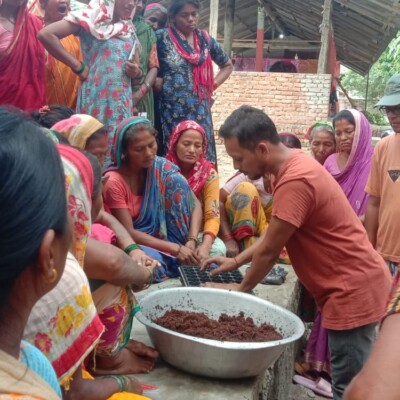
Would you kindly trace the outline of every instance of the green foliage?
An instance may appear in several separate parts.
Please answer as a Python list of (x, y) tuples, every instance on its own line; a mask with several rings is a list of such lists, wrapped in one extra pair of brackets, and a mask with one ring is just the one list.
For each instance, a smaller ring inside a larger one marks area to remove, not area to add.
[(379, 110), (368, 111), (369, 107), (367, 107), (367, 112), (366, 110), (365, 115), (370, 123), (371, 124), (375, 125), (384, 126), (388, 125), (388, 121), (387, 120)]
[[(378, 110), (374, 109), (373, 107), (382, 96), (388, 79), (395, 73), (400, 72), (400, 31), (388, 46), (377, 61), (372, 66), (369, 73), (369, 81), (367, 105), (366, 113), (370, 122), (379, 125), (384, 125), (388, 123)], [(341, 77), (341, 83), (348, 92), (360, 96), (365, 97), (367, 84), (368, 75), (362, 76), (348, 69)]]

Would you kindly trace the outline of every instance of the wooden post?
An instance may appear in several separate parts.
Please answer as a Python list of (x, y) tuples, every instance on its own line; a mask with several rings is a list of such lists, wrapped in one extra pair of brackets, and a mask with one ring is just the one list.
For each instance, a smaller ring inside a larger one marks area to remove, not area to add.
[(331, 24), (332, 4), (332, 0), (324, 0), (323, 12), (323, 16), (321, 26), (321, 47), (318, 60), (318, 65), (317, 74), (325, 74), (328, 72), (329, 50)]
[(256, 64), (255, 64), (257, 73), (258, 72), (262, 72), (263, 70), (263, 55), (264, 33), (264, 25), (265, 19), (264, 8), (262, 7), (258, 7), (257, 29), (257, 33), (256, 56)]
[(225, 16), (224, 25), (224, 47), (225, 53), (229, 56), (231, 56), (233, 37), (234, 13), (235, 15), (235, 1), (237, 0), (226, 0)]
[(209, 32), (210, 36), (215, 38), (217, 40), (218, 22), (219, 1), (220, 0), (210, 0), (210, 13)]

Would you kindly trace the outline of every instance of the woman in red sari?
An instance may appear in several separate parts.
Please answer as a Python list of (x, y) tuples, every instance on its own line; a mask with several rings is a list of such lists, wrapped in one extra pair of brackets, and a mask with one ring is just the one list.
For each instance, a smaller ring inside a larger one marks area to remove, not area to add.
[(27, 4), (27, 0), (3, 0), (0, 4), (0, 97), (0, 105), (9, 104), (18, 107), (25, 111), (31, 111), (39, 108), (46, 104), (45, 89), (45, 54), (43, 46), (37, 39), (37, 35), (42, 26), (42, 22), (36, 17), (28, 13)]

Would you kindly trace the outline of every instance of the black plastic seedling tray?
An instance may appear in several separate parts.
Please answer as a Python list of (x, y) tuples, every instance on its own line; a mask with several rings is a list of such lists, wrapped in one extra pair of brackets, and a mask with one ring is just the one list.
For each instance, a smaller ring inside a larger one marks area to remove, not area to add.
[(179, 268), (181, 276), (181, 280), (184, 286), (199, 286), (204, 283), (208, 282), (221, 283), (241, 283), (243, 278), (242, 273), (238, 270), (233, 271), (229, 272), (224, 272), (218, 275), (212, 277), (208, 274), (210, 270), (216, 268), (216, 265), (212, 265), (205, 271), (201, 271), (198, 266), (180, 266)]

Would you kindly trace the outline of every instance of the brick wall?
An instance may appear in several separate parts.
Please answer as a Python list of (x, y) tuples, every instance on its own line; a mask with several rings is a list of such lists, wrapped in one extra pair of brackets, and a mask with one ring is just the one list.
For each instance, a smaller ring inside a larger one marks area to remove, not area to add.
[(277, 127), (278, 131), (285, 131), (297, 134), (301, 137), (306, 133), (310, 125), (315, 121), (327, 119), (328, 113), (330, 88), (331, 84), (331, 74), (303, 74), (252, 72), (233, 72), (229, 79), (217, 89), (215, 96), (215, 102), (212, 109), (214, 128), (217, 136), (219, 128), (229, 114), (241, 105), (246, 104), (263, 109), (272, 119)]

